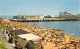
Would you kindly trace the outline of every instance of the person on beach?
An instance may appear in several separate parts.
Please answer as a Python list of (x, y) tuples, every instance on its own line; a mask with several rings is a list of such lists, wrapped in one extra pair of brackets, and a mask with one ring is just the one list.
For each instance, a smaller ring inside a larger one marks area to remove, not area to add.
[(48, 41), (44, 40), (44, 43), (47, 44), (47, 42)]
[(42, 47), (41, 45), (41, 49), (44, 49), (43, 45)]
[(53, 42), (55, 43), (55, 47), (59, 46), (58, 45), (58, 41), (56, 40)]

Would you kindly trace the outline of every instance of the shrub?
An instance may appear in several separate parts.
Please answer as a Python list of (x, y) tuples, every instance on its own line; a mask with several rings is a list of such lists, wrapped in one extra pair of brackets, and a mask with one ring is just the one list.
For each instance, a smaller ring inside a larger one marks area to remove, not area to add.
[(16, 38), (14, 39), (19, 39), (21, 38), (17, 35), (13, 36)]
[(35, 45), (31, 39), (27, 44), (27, 49), (35, 49)]

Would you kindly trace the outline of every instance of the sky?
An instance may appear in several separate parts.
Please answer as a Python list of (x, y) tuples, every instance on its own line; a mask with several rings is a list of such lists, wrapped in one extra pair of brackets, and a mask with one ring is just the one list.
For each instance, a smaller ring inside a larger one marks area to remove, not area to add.
[(17, 14), (26, 15), (59, 15), (59, 12), (63, 12), (66, 11), (72, 14), (75, 14), (80, 13), (80, 0), (0, 0), (0, 15), (19, 15)]

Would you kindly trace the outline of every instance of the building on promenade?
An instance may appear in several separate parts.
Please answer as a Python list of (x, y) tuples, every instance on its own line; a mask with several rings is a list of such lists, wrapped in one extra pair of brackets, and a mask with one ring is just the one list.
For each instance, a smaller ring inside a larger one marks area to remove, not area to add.
[[(31, 40), (35, 43), (40, 44), (42, 43), (41, 39), (42, 41), (42, 38), (38, 36), (28, 32), (21, 29), (16, 29), (18, 30), (14, 30), (10, 31), (15, 33), (15, 35), (17, 35), (23, 39), (26, 39), (27, 41)], [(40, 41), (41, 41), (41, 42), (40, 43)]]
[(70, 19), (77, 19), (79, 18), (74, 15), (65, 11), (66, 12), (59, 12), (59, 18)]

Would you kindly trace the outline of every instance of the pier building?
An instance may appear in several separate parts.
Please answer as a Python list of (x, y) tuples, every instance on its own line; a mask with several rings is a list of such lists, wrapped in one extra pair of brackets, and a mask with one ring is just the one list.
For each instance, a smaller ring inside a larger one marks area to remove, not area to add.
[(19, 20), (23, 19), (24, 20), (26, 15), (17, 15), (12, 17), (14, 18), (12, 19), (18, 19)]
[(26, 16), (25, 19), (28, 20), (32, 20), (39, 19), (39, 16)]
[[(72, 14), (65, 11), (66, 12), (59, 12), (59, 16), (57, 17), (55, 17), (51, 15), (42, 15), (44, 16), (37, 15), (29, 16), (31, 15), (23, 16), (19, 15), (17, 16), (13, 16), (13, 19), (10, 20), (12, 21), (25, 22), (41, 22), (54, 21), (79, 21), (80, 19), (80, 18)], [(16, 20), (15, 21), (15, 19), (16, 19)]]
[(72, 14), (67, 12), (67, 11), (63, 12), (59, 12), (59, 18), (69, 19), (73, 19), (77, 20), (79, 18), (77, 17), (76, 16)]

